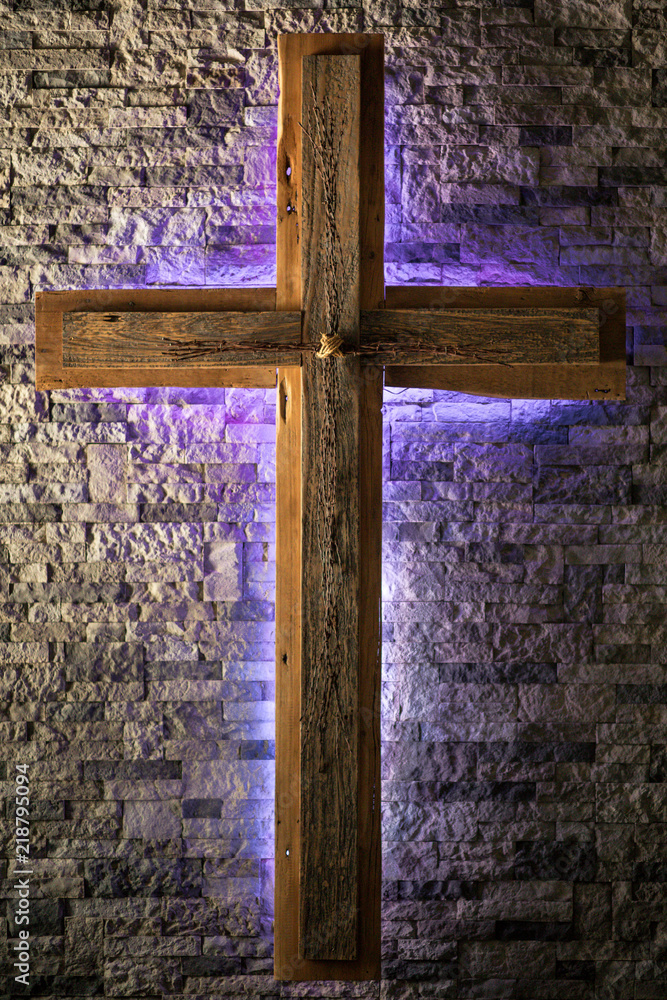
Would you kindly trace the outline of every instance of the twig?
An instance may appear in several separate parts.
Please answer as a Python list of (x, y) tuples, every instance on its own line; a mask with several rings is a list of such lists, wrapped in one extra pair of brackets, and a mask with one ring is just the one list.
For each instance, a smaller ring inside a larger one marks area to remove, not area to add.
[[(425, 360), (429, 357), (446, 359), (451, 358), (504, 365), (512, 368), (511, 363), (500, 360), (496, 351), (489, 349), (481, 349), (460, 345), (432, 346), (419, 341), (404, 347), (397, 347), (395, 343), (379, 341), (372, 345), (361, 344), (358, 348), (342, 345), (338, 357), (358, 356), (363, 359), (373, 359), (379, 354), (390, 354), (392, 363), (401, 363), (401, 354), (412, 355), (416, 354), (423, 355)], [(231, 343), (225, 340), (211, 341), (198, 339), (182, 340), (162, 337), (166, 344), (168, 357), (176, 361), (193, 360), (204, 357), (227, 353), (287, 352), (300, 353), (314, 353), (316, 357), (321, 355), (322, 344), (290, 344), (266, 341), (245, 341), (241, 343)]]

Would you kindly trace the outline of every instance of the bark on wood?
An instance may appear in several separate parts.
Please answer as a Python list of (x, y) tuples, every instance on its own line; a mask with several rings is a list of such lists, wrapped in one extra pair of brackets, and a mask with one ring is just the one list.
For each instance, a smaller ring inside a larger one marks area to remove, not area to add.
[[(599, 363), (599, 318), (597, 309), (558, 309), (538, 308), (516, 309), (390, 309), (361, 312), (363, 351), (372, 355), (373, 364), (415, 365), (434, 364), (497, 363), (502, 364)], [(429, 358), (429, 348), (434, 352)]]

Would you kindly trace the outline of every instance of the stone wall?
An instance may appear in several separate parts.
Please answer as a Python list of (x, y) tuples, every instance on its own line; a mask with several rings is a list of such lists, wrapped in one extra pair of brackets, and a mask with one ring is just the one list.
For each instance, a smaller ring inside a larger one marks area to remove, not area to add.
[[(665, 673), (667, 578), (667, 371), (664, 341), (667, 294), (667, 19), (659, 0), (501, 0), (406, 4), (396, 0), (274, 8), (259, 0), (0, 0), (0, 581), (0, 715), (5, 803), (3, 882), (6, 995), (143, 997), (269, 995), (658, 1000), (667, 996), (667, 678)], [(383, 980), (382, 985), (290, 987), (272, 981), (273, 392), (206, 390), (34, 392), (34, 291), (47, 288), (273, 283), (276, 35), (291, 31), (384, 31), (387, 45), (387, 280), (393, 283), (619, 285), (628, 287), (628, 401), (619, 404), (480, 399), (444, 393), (386, 390)], [(16, 763), (31, 765), (30, 987), (15, 984), (14, 798)]]

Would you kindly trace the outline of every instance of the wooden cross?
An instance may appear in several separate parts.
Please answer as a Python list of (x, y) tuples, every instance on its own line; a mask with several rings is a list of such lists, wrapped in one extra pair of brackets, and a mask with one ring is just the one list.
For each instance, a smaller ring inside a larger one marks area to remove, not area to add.
[[(618, 289), (393, 287), (384, 290), (383, 36), (318, 34), (281, 36), (277, 206), (277, 288), (49, 292), (37, 295), (37, 389), (91, 386), (272, 386), (277, 384), (276, 809), (275, 976), (280, 979), (378, 979), (380, 975), (380, 787), (379, 754), (382, 365), (386, 385), (452, 389), (486, 396), (615, 400), (625, 398), (625, 299)], [(315, 355), (339, 337), (343, 357)]]

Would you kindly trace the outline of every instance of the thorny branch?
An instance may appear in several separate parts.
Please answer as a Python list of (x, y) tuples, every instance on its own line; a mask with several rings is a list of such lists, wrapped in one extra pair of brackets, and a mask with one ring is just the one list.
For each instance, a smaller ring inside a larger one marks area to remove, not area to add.
[[(399, 347), (392, 341), (378, 341), (371, 345), (362, 344), (358, 347), (343, 347), (343, 356), (376, 359), (379, 354), (389, 355), (388, 363), (401, 363), (401, 355), (422, 354), (420, 360), (426, 363), (429, 358), (449, 358), (506, 365), (512, 367), (511, 363), (501, 361), (496, 350), (475, 348), (464, 345), (447, 345), (436, 347), (417, 341), (404, 347)], [(317, 353), (320, 344), (288, 344), (266, 341), (245, 341), (241, 343), (231, 343), (227, 341), (212, 341), (200, 339), (182, 340), (163, 337), (168, 346), (167, 354), (174, 361), (187, 361), (218, 354), (241, 352), (255, 353), (264, 352)]]

